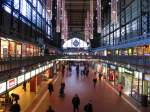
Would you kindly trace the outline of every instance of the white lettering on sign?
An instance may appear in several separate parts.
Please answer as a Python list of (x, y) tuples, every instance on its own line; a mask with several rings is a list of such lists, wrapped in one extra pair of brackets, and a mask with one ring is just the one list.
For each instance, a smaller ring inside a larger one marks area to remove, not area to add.
[(9, 89), (15, 86), (16, 84), (16, 78), (12, 79), (11, 79), (7, 81), (7, 89)]
[(22, 83), (24, 80), (24, 75), (20, 75), (22, 76), (18, 76), (18, 84)]

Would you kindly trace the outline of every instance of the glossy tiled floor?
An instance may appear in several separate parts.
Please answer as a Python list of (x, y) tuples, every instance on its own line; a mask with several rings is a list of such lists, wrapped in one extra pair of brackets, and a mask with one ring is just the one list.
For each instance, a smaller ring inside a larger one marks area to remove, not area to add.
[(93, 108), (94, 108), (94, 112), (137, 112), (121, 98), (114, 92), (108, 87), (104, 81), (99, 81), (96, 86), (96, 88), (93, 87), (92, 78), (93, 73), (91, 71), (93, 70), (90, 70), (90, 74), (89, 77), (80, 77), (80, 76), (77, 78), (75, 70), (73, 70), (71, 74), (72, 75), (65, 74), (65, 81), (66, 85), (65, 92), (65, 97), (60, 97), (59, 95), (59, 91), (61, 79), (61, 76), (58, 76), (56, 80), (54, 80), (54, 92), (51, 96), (49, 95), (47, 90), (46, 89), (42, 96), (38, 99), (38, 101), (31, 105), (27, 110), (27, 112), (46, 112), (47, 109), (50, 104), (56, 112), (73, 112), (73, 110), (71, 102), (72, 98), (76, 92), (79, 96), (81, 101), (80, 110), (80, 112), (83, 112), (83, 108), (86, 103), (90, 100), (92, 100)]

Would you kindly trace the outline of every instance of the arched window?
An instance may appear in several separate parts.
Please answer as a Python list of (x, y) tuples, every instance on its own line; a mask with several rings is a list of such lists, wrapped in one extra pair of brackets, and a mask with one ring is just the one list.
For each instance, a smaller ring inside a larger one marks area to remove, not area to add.
[(84, 41), (78, 38), (73, 38), (69, 40), (64, 43), (63, 46), (64, 49), (71, 48), (83, 48), (87, 49), (89, 47), (87, 43), (87, 42)]

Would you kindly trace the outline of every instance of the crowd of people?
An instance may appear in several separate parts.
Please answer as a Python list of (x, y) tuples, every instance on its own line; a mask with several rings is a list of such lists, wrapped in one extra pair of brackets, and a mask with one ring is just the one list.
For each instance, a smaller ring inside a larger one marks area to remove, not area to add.
[[(87, 63), (68, 63), (67, 65), (63, 64), (62, 67), (61, 71), (62, 77), (60, 85), (59, 94), (60, 96), (64, 97), (65, 93), (65, 89), (66, 85), (65, 82), (65, 78), (64, 78), (66, 70), (68, 71), (67, 73), (71, 75), (72, 71), (72, 66), (75, 66), (75, 69), (77, 77), (88, 77), (89, 73), (89, 66), (91, 66)], [(11, 100), (12, 104), (9, 110), (11, 111), (9, 112), (20, 112), (21, 110), (21, 108), (18, 102), (19, 99), (19, 95), (14, 93), (12, 93), (11, 96)], [(79, 112), (80, 103), (80, 99), (78, 94), (75, 94), (73, 97), (71, 102), (73, 106), (73, 112)], [(102, 74), (100, 73), (96, 73), (98, 72), (94, 71), (92, 77), (93, 87), (96, 88), (97, 80), (97, 79), (101, 80), (102, 76)], [(88, 100), (90, 101), (88, 102), (84, 105), (83, 111), (86, 112), (93, 112), (92, 100)], [(52, 95), (54, 91), (53, 82), (49, 82), (48, 85), (48, 89), (50, 97)], [(121, 84), (118, 85), (118, 91), (120, 97), (122, 94), (122, 90), (123, 88)], [(55, 111), (52, 107), (50, 104), (46, 112), (55, 112)], [(26, 91), (26, 81), (25, 83), (24, 81), (23, 86), (24, 91)]]

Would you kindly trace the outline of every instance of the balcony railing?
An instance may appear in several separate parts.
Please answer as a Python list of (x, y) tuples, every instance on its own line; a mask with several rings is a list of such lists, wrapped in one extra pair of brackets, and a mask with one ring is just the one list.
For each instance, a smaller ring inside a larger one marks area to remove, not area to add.
[(9, 70), (14, 69), (16, 69), (22, 67), (29, 66), (40, 63), (52, 60), (57, 58), (60, 56), (52, 55), (47, 55), (43, 56), (39, 56), (27, 57), (11, 57), (0, 59), (0, 72)]
[(150, 57), (148, 56), (106, 56), (108, 57), (104, 56), (100, 56), (101, 59), (103, 59), (111, 61), (123, 63), (132, 65), (143, 66), (150, 66)]

